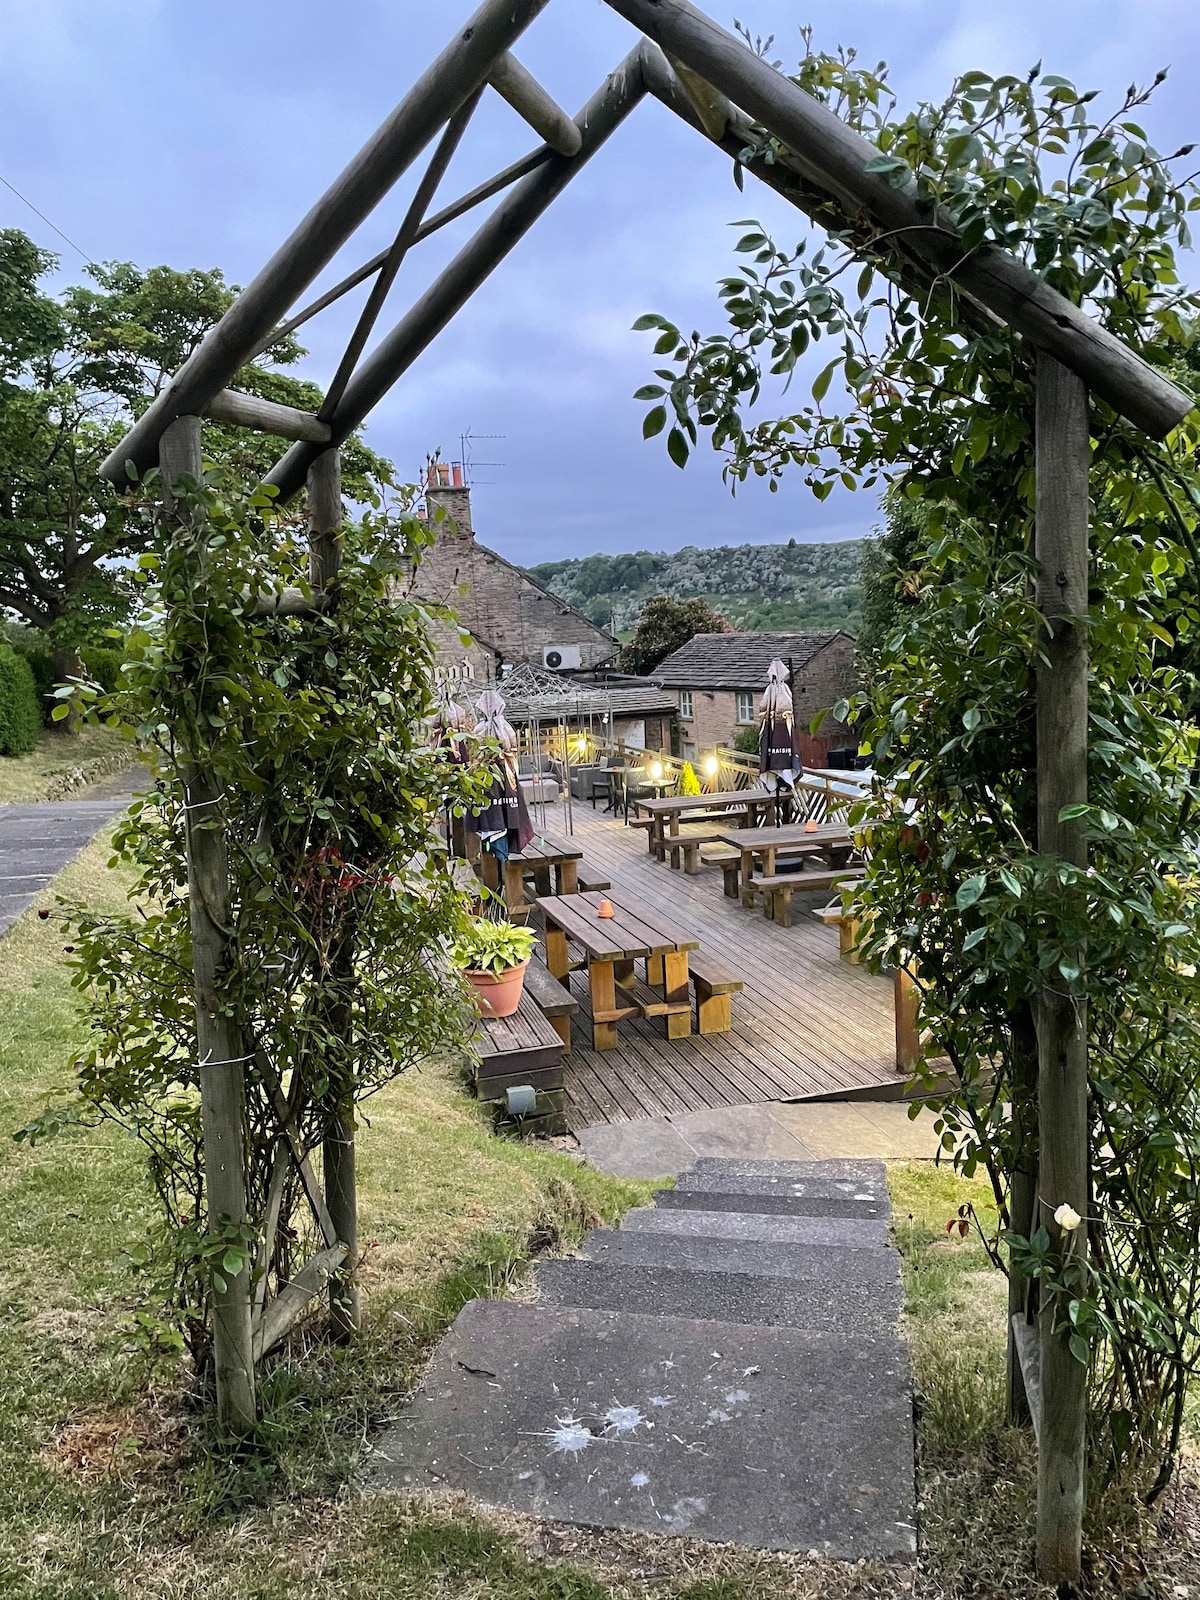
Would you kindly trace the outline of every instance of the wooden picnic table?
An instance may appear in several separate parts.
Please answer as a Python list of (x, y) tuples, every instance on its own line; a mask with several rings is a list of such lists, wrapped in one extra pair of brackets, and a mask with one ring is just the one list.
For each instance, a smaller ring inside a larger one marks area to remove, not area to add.
[(519, 854), (511, 855), (504, 864), (504, 899), (510, 915), (525, 906), (524, 879), (526, 873), (532, 872), (538, 895), (550, 895), (553, 874), (555, 892), (560, 895), (574, 895), (578, 889), (578, 866), (583, 854), (582, 848), (545, 834), (536, 836)]
[(648, 849), (660, 861), (665, 860), (667, 845), (665, 836), (675, 836), (679, 833), (681, 815), (691, 811), (743, 811), (746, 827), (752, 827), (763, 814), (776, 816), (777, 796), (776, 790), (748, 789), (693, 795), (631, 800), (630, 804), (651, 819), (648, 841)]
[(753, 879), (755, 859), (762, 857), (764, 877), (772, 877), (775, 873), (779, 854), (799, 854), (805, 850), (820, 854), (828, 859), (836, 852), (850, 850), (853, 845), (852, 833), (844, 822), (820, 823), (814, 831), (802, 823), (771, 827), (714, 829), (720, 840), (741, 853), (740, 881), (743, 888)]
[[(546, 927), (546, 964), (553, 976), (562, 981), (572, 969), (587, 968), (590, 990), (594, 1048), (601, 1052), (618, 1047), (617, 1024), (631, 1017), (665, 1016), (668, 1038), (684, 1038), (692, 1032), (688, 953), (699, 948), (700, 941), (666, 922), (660, 913), (623, 894), (619, 900), (608, 897), (614, 913), (610, 919), (598, 916), (602, 894), (580, 894), (539, 897), (537, 904), (544, 911)], [(636, 978), (635, 961), (645, 959), (646, 981)], [(572, 957), (571, 946), (582, 952), (582, 957)]]

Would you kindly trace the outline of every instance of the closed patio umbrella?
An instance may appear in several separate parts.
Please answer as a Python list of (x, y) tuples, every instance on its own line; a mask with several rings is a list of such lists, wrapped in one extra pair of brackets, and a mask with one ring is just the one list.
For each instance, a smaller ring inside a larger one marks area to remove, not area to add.
[(774, 658), (769, 665), (767, 686), (761, 698), (758, 713), (760, 728), (759, 756), (761, 774), (776, 774), (777, 790), (786, 784), (794, 791), (795, 781), (803, 769), (795, 734), (793, 700), (788, 684), (789, 670), (783, 659)]
[(431, 735), (434, 743), (448, 752), (453, 760), (461, 764), (466, 760), (466, 737), (469, 727), (469, 719), (466, 710), (454, 700), (446, 683), (439, 685), (437, 706), (432, 720)]
[(475, 705), (481, 719), (474, 728), (475, 735), (495, 740), (500, 746), (500, 764), (487, 803), (470, 817), (471, 825), (479, 835), (484, 848), (502, 862), (525, 847), (533, 837), (533, 830), (519, 782), (516, 733), (504, 715), (505, 705), (503, 697), (496, 690), (485, 690)]

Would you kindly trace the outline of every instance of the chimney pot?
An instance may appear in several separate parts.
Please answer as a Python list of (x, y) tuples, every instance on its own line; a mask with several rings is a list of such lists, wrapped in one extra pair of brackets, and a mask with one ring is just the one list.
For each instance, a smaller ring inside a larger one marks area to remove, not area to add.
[(464, 487), (463, 468), (461, 464), (455, 463), (452, 468), (452, 483), (454, 487)]

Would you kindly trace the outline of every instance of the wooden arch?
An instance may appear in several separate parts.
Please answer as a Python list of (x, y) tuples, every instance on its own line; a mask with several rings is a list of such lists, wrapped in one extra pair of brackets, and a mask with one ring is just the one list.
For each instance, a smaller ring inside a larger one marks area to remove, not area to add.
[[(915, 200), (915, 181), (899, 185), (870, 170), (878, 150), (687, 0), (607, 0), (643, 37), (575, 118), (570, 117), (508, 52), (550, 0), (486, 0), (334, 182), (103, 464), (103, 476), (116, 486), (161, 465), (166, 494), (182, 474), (200, 475), (200, 418), (247, 426), (292, 441), (267, 478), (286, 500), (308, 483), (315, 591), (335, 574), (341, 509), (336, 451), (645, 96), (654, 96), (812, 219), (873, 254), (887, 251), (886, 273), (967, 337), (1009, 326), (1028, 342), (1036, 362), (1036, 548), (1047, 663), (1037, 673), (1038, 849), (1082, 865), (1086, 852), (1075, 823), (1059, 821), (1062, 808), (1087, 799), (1088, 396), (1094, 393), (1147, 435), (1161, 439), (1191, 411), (1194, 401), (1011, 254), (990, 244), (967, 250), (949, 218)], [(200, 1060), (207, 1062), (204, 1127), (211, 1210), (244, 1219), (245, 1191), (239, 1179), (241, 1047), (214, 1005), (223, 960), (220, 835), (209, 828), (188, 835)], [(271, 1306), (254, 1305), (248, 1272), (215, 1299), (219, 1408), (233, 1427), (253, 1424), (255, 1347), (287, 1323), (286, 1296), (302, 1302), (354, 1253), (353, 1145), (336, 1133), (326, 1144), (326, 1196), (321, 1195), (301, 1151), (292, 1149), (326, 1246)], [(1043, 1577), (1060, 1583), (1079, 1577), (1087, 1375), (1045, 1316), (1036, 1335), (1024, 1333), (1029, 1394), (1039, 1435), (1038, 1554)], [(1087, 1215), (1087, 1040), (1085, 1010), (1046, 989), (1037, 1003), (1040, 1170), (1016, 1198), (1018, 1231), (1034, 1214), (1035, 1188), (1052, 1209), (1063, 1201)], [(373, 286), (319, 413), (302, 412), (236, 391), (237, 372), (274, 342), (368, 279)], [(489, 85), (521, 114), (543, 141), (529, 154), (432, 216), (427, 212), (474, 110)], [(423, 239), (503, 191), (504, 197), (454, 259), (364, 358), (365, 348), (406, 254)], [(392, 245), (306, 307), (294, 309), (304, 292), (435, 136), (439, 139)], [(189, 814), (212, 800), (204, 772), (189, 777)], [(307, 607), (283, 593), (260, 603), (281, 611)], [(288, 1150), (286, 1107), (281, 1110), (280, 1151)]]

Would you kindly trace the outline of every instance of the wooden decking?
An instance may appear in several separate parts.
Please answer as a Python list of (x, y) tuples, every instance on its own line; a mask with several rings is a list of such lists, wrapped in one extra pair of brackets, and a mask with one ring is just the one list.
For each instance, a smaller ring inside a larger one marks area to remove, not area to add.
[[(829, 893), (795, 899), (795, 924), (785, 930), (723, 895), (721, 871), (709, 866), (691, 878), (648, 855), (644, 833), (576, 803), (574, 840), (583, 846), (587, 864), (611, 878), (614, 897), (625, 891), (666, 914), (676, 926), (696, 933), (702, 946), (745, 982), (744, 992), (733, 997), (733, 1030), (728, 1033), (667, 1041), (661, 1022), (623, 1022), (616, 1051), (593, 1051), (585, 974), (571, 974), (571, 990), (581, 1008), (574, 1022), (572, 1051), (566, 1058), (567, 1117), (572, 1128), (749, 1103), (830, 1097), (897, 1083), (891, 982), (839, 960), (836, 932), (817, 923), (808, 912), (829, 901)], [(547, 809), (546, 827), (559, 834), (566, 826), (557, 807)]]

